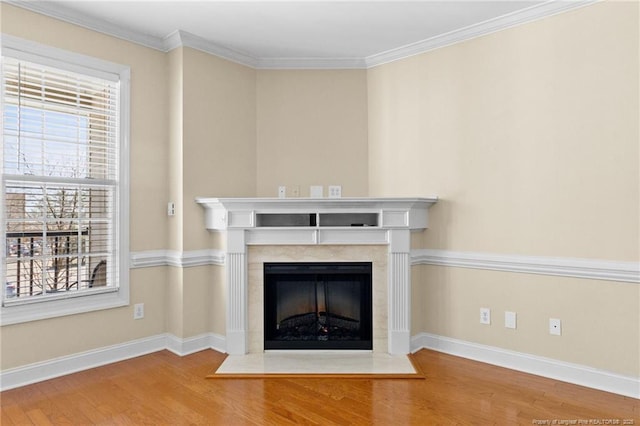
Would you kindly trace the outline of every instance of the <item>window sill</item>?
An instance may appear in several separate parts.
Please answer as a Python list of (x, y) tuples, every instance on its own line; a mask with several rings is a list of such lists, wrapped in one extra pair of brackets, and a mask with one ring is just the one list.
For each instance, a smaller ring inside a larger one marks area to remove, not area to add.
[(128, 292), (114, 289), (108, 292), (98, 293), (90, 293), (62, 299), (58, 298), (53, 298), (32, 303), (14, 303), (0, 308), (0, 326), (4, 326), (59, 317), (84, 313), (125, 306), (129, 304)]

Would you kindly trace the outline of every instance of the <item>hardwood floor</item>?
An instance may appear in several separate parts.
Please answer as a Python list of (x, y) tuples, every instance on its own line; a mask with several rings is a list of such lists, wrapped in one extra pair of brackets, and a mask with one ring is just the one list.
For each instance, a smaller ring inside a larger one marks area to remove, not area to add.
[(426, 380), (380, 379), (311, 379), (307, 378), (206, 380), (205, 376), (213, 372), (225, 356), (210, 349), (183, 357), (164, 351), (0, 393), (1, 425), (48, 425), (130, 424), (265, 425), (312, 424), (325, 425), (369, 425), (490, 424), (502, 425), (517, 424), (561, 424), (640, 424), (640, 400), (589, 389), (426, 350), (416, 353), (415, 359), (426, 376)]

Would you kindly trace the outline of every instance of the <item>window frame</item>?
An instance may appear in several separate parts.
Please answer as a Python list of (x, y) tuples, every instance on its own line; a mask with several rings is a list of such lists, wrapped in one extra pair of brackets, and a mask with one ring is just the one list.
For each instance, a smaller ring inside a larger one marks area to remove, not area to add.
[[(22, 303), (10, 303), (5, 306), (0, 306), (0, 326), (39, 320), (130, 305), (129, 266), (129, 162), (130, 108), (130, 67), (8, 35), (1, 33), (2, 47), (2, 57), (10, 57), (114, 81), (119, 81), (120, 87), (118, 137), (118, 183), (116, 187), (115, 205), (117, 213), (114, 219), (114, 229), (116, 240), (116, 254), (119, 263), (117, 280), (118, 286), (93, 291), (76, 293), (44, 298), (40, 300), (26, 300)], [(6, 242), (6, 233), (4, 207), (0, 212), (0, 238)], [(4, 284), (6, 280), (4, 266), (0, 270), (0, 284)], [(1, 285), (1, 294), (3, 302), (5, 295), (5, 285)], [(3, 164), (4, 149), (0, 149), (0, 164)], [(6, 250), (2, 250), (1, 258), (6, 260)], [(4, 191), (4, 172), (2, 172), (2, 186)], [(0, 107), (2, 108), (4, 96), (2, 93)], [(0, 131), (3, 123), (0, 119)]]

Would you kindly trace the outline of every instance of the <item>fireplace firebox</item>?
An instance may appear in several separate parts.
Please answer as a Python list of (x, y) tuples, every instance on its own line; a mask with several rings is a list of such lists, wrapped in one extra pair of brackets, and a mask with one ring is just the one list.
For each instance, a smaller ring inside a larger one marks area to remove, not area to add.
[(372, 350), (372, 264), (368, 262), (300, 262), (298, 263), (264, 263), (264, 350), (275, 349), (351, 349)]

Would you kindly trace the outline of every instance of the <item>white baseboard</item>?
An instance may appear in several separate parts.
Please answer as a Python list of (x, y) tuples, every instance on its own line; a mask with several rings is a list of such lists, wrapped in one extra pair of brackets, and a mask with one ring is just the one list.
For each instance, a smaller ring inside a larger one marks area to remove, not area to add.
[(155, 352), (166, 349), (178, 355), (182, 356), (206, 349), (212, 349), (225, 353), (225, 337), (212, 333), (208, 333), (184, 339), (179, 338), (171, 334), (166, 333), (158, 335), (67, 356), (6, 370), (0, 372), (0, 391), (7, 390), (81, 371)]
[(541, 376), (578, 385), (640, 399), (640, 377), (626, 376), (581, 365), (504, 349), (426, 333), (421, 333), (412, 337), (411, 347), (413, 352), (423, 349), (429, 349), (498, 366)]
[(93, 350), (6, 370), (0, 372), (0, 390), (6, 390), (46, 380), (68, 374), (147, 354), (161, 350), (166, 348), (166, 335), (163, 334)]
[(183, 339), (171, 334), (167, 334), (167, 342), (166, 349), (180, 356), (184, 356), (206, 349), (213, 349), (219, 352), (226, 352), (225, 336), (218, 335), (213, 333), (205, 333), (203, 334)]
[[(579, 385), (640, 399), (640, 378), (618, 374), (581, 365), (460, 340), (426, 333), (421, 333), (412, 337), (411, 346), (413, 352), (425, 348), (461, 357)], [(11, 389), (147, 354), (166, 349), (180, 356), (184, 356), (205, 349), (212, 349), (224, 353), (226, 346), (225, 337), (211, 332), (183, 339), (171, 334), (166, 333), (106, 347), (6, 370), (0, 372), (0, 391)]]

